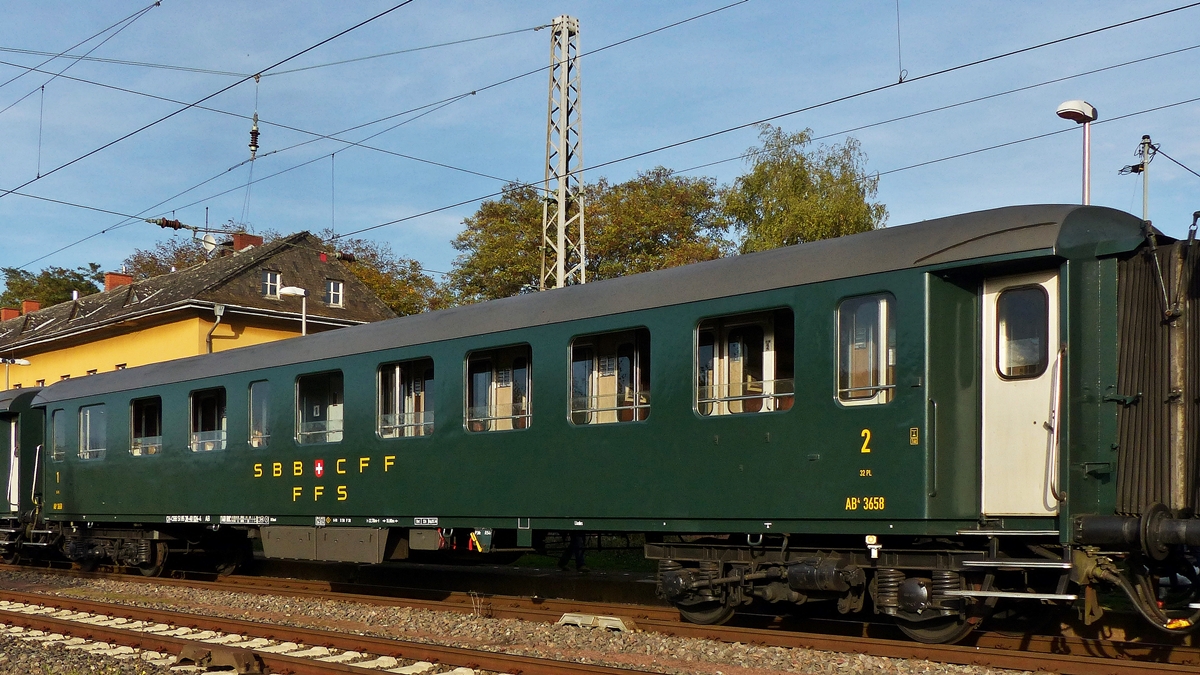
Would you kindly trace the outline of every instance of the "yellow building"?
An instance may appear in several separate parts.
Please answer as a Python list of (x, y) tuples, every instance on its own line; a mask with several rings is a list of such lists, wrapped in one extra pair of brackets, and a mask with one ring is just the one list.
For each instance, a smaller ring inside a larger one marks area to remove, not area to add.
[[(395, 317), (394, 313), (339, 260), (320, 251), (320, 241), (306, 231), (265, 244), (260, 237), (240, 234), (222, 246), (221, 255), (205, 264), (140, 281), (122, 273), (105, 274), (105, 291), (43, 309), (27, 300), (21, 309), (0, 309), (0, 359), (26, 359), (31, 365), (7, 365), (5, 389), (45, 385), (63, 379), (241, 347), (300, 335), (303, 331), (316, 332)], [(288, 295), (303, 288), (307, 296)]]

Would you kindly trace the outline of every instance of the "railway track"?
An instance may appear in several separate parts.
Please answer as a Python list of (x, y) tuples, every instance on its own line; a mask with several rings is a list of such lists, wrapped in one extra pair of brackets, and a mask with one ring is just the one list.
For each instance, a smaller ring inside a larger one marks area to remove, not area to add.
[[(97, 643), (93, 651), (118, 656), (146, 649), (157, 655), (178, 653), (201, 665), (231, 666), (239, 673), (291, 672), (295, 675), (346, 675), (380, 672), (412, 674), (446, 672), (456, 675), (472, 675), (480, 670), (527, 675), (626, 675), (643, 671), (359, 635), (160, 610), (6, 590), (0, 594), (0, 622), (11, 636), (81, 646), (85, 640)], [(450, 672), (441, 666), (455, 667)]]
[[(700, 626), (679, 621), (679, 615), (670, 608), (440, 592), (441, 600), (399, 597), (403, 589), (260, 577), (230, 577), (217, 581), (174, 579), (152, 579), (120, 574), (85, 573), (71, 570), (49, 570), (59, 574), (234, 592), (426, 609), (541, 622), (555, 622), (568, 612), (621, 618), (638, 629), (680, 637), (789, 648), (800, 648), (906, 659), (924, 659), (944, 663), (1080, 674), (1197, 672), (1200, 667), (1200, 648), (1133, 640), (1102, 640), (1073, 636), (1006, 635), (998, 632), (979, 632), (968, 645), (925, 645), (908, 641), (888, 639), (864, 635), (831, 635), (790, 630), (778, 624), (763, 628), (728, 626)], [(77, 602), (56, 596), (22, 594), (16, 601), (55, 603)], [(135, 608), (119, 605), (109, 611), (131, 612)], [(11, 592), (4, 591), (0, 598), (15, 599)], [(521, 673), (536, 672), (522, 667)]]

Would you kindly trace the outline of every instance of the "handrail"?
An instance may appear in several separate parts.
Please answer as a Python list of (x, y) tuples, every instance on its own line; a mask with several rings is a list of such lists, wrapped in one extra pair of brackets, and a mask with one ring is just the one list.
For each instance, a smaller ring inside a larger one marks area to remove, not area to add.
[(930, 417), (929, 427), (926, 433), (930, 447), (930, 453), (932, 468), (932, 486), (930, 490), (927, 494), (928, 497), (936, 497), (938, 489), (938, 460), (937, 433), (937, 414), (938, 406), (935, 399), (929, 397), (928, 402), (930, 405), (932, 413)]
[(1059, 492), (1059, 465), (1061, 449), (1060, 444), (1060, 423), (1061, 403), (1063, 386), (1062, 379), (1062, 363), (1066, 348), (1064, 344), (1058, 352), (1056, 358), (1053, 384), (1052, 405), (1050, 417), (1050, 460), (1048, 485), (1052, 497), (1059, 503), (1066, 501), (1066, 495)]

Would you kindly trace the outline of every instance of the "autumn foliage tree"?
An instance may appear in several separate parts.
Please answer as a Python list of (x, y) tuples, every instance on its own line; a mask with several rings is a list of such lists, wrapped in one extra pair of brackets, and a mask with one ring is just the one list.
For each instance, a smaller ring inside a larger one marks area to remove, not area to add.
[[(612, 184), (603, 178), (585, 187), (584, 198), (589, 280), (598, 280), (718, 258), (730, 247), (724, 238), (716, 186), (712, 179), (675, 176), (667, 169), (659, 167), (623, 183)], [(465, 228), (452, 243), (459, 253), (447, 283), (456, 302), (467, 303), (500, 298), (537, 290), (541, 271), (543, 202), (536, 187), (514, 183), (506, 187), (500, 199), (484, 202), (478, 211), (464, 221)]]
[(46, 307), (70, 300), (73, 292), (77, 291), (82, 296), (98, 293), (104, 276), (98, 263), (90, 263), (86, 265), (71, 269), (52, 266), (43, 269), (37, 274), (13, 267), (0, 268), (0, 272), (4, 277), (5, 289), (0, 295), (0, 307), (19, 307), (22, 300), (34, 300)]
[(810, 149), (812, 130), (789, 133), (769, 124), (760, 127), (760, 145), (747, 150), (750, 171), (736, 179), (723, 195), (723, 211), (741, 238), (741, 252), (752, 252), (872, 230), (884, 224), (888, 212), (883, 204), (871, 201), (877, 194), (878, 177), (867, 175), (865, 167), (866, 159), (857, 140), (849, 138), (841, 144)]
[(189, 236), (185, 237), (176, 236), (156, 243), (152, 249), (137, 249), (123, 261), (126, 272), (132, 275), (135, 280), (141, 280), (184, 269), (206, 262), (210, 259), (210, 255), (199, 240)]

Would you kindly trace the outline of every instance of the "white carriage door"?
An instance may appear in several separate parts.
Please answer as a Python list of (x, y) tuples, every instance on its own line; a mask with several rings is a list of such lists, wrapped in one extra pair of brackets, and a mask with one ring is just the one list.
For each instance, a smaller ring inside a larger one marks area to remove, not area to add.
[(14, 418), (9, 421), (9, 453), (8, 464), (9, 468), (8, 477), (8, 493), (9, 511), (14, 513), (19, 510), (19, 492), (20, 488), (19, 479), (19, 433), (18, 420)]
[(982, 512), (992, 516), (1042, 516), (1057, 514), (1058, 504), (1051, 491), (1054, 461), (1050, 426), (1058, 377), (1058, 276), (1055, 270), (991, 279), (984, 281), (982, 387)]

